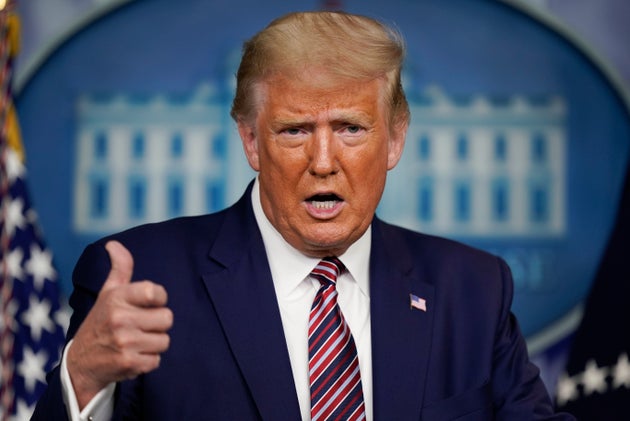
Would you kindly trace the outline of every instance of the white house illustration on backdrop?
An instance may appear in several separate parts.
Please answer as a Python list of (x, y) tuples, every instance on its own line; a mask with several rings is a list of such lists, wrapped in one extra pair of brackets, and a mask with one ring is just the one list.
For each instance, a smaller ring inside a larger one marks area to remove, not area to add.
[[(534, 237), (558, 237), (565, 233), (566, 169), (566, 104), (562, 97), (527, 98), (517, 95), (501, 98), (479, 95), (459, 98), (449, 96), (437, 86), (430, 86), (425, 91), (408, 95), (412, 116), (404, 157), (388, 179), (387, 188), (378, 212), (382, 217), (408, 227), (443, 235)], [(235, 127), (229, 117), (230, 102), (212, 84), (203, 84), (188, 96), (83, 95), (78, 101), (74, 195), (74, 226), (77, 233), (92, 234), (116, 231), (142, 222), (155, 221), (171, 217), (216, 211), (228, 205), (241, 194), (243, 185), (254, 175), (245, 160)]]

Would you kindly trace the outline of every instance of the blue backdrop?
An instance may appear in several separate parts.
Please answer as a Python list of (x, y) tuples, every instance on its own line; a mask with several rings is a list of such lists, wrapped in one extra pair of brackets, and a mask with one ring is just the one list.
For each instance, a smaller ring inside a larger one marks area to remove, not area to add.
[[(630, 123), (627, 104), (590, 56), (552, 28), (510, 5), (490, 0), (364, 1), (344, 1), (345, 10), (378, 17), (399, 27), (408, 43), (405, 83), (412, 109), (412, 125), (403, 163), (391, 173), (379, 214), (385, 219), (417, 229), (455, 238), (503, 255), (514, 270), (516, 288), (514, 307), (527, 337), (534, 337), (575, 310), (587, 293), (611, 229), (627, 161)], [(215, 210), (234, 201), (253, 174), (247, 168), (228, 112), (233, 88), (233, 74), (242, 42), (278, 15), (298, 8), (281, 1), (236, 0), (227, 7), (223, 1), (187, 0), (175, 7), (170, 0), (137, 0), (117, 8), (80, 28), (55, 49), (24, 85), (17, 98), (25, 145), (29, 155), (30, 188), (66, 292), (70, 291), (71, 270), (84, 245), (103, 234), (158, 217)], [(196, 168), (190, 153), (192, 143), (209, 148), (207, 165)], [(453, 207), (452, 218), (438, 221), (436, 213), (448, 212), (437, 204)], [(298, 9), (318, 9), (321, 2), (305, 2)], [(441, 169), (458, 170), (459, 178), (446, 177)], [(114, 181), (117, 172), (126, 174), (124, 180)], [(185, 191), (195, 185), (199, 195)], [(191, 117), (190, 109), (202, 110)]]

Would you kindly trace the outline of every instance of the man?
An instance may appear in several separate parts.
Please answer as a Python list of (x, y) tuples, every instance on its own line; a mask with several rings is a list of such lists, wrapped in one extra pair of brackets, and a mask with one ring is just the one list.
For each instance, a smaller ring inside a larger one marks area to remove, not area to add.
[(567, 419), (571, 416), (555, 415), (537, 370), (528, 360), (525, 344), (510, 309), (512, 286), (509, 270), (500, 259), (456, 243), (415, 233), (386, 224), (374, 216), (389, 171), (399, 162), (410, 116), (399, 78), (404, 54), (401, 37), (373, 19), (341, 13), (295, 13), (276, 20), (245, 44), (232, 111), (249, 163), (259, 174), (236, 205), (217, 214), (174, 220), (133, 229), (88, 246), (74, 271), (73, 314), (62, 365), (49, 376), (49, 388), (40, 401), (34, 419), (62, 419), (71, 414), (78, 419), (152, 419), (292, 420), (301, 419), (438, 420), (510, 420)]

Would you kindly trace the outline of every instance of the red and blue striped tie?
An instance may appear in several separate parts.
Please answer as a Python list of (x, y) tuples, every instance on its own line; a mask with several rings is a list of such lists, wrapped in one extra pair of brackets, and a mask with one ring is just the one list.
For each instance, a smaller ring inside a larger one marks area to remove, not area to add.
[(337, 293), (336, 286), (337, 276), (346, 268), (337, 257), (326, 257), (311, 271), (311, 276), (318, 280), (321, 286), (316, 295), (310, 312), (309, 329), (309, 371), (311, 394), (311, 417), (312, 421), (335, 420), (365, 420), (365, 410), (357, 351), (352, 335), (337, 303)]

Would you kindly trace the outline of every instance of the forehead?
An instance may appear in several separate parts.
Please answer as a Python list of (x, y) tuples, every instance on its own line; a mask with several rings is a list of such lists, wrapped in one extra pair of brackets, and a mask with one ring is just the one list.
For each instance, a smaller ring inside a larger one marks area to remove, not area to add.
[(282, 75), (276, 75), (265, 80), (258, 85), (256, 92), (259, 116), (261, 111), (265, 114), (305, 115), (335, 112), (351, 112), (376, 115), (383, 114), (385, 102), (384, 94), (385, 90), (385, 81), (381, 78), (362, 80), (331, 78), (316, 72), (309, 72), (299, 77), (293, 77)]

